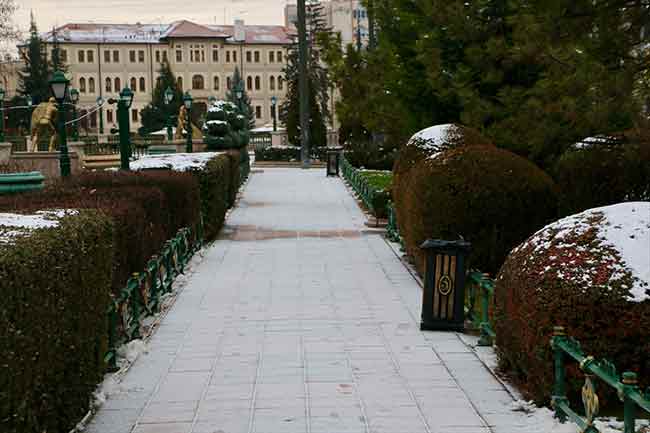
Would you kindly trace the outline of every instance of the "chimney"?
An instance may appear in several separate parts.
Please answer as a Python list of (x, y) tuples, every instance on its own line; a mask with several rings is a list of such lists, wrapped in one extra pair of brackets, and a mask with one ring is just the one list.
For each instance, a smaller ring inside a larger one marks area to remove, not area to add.
[(244, 42), (246, 38), (246, 33), (245, 29), (244, 20), (238, 19), (234, 21), (234, 40), (240, 42)]

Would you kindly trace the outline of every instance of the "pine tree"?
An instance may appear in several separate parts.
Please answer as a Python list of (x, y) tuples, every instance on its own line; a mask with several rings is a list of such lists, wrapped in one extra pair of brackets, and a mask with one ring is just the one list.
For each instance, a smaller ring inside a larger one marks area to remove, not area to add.
[[(168, 62), (164, 61), (161, 65), (158, 78), (152, 96), (152, 102), (145, 107), (141, 112), (141, 125), (140, 134), (146, 134), (160, 130), (166, 127), (169, 120), (175, 118), (178, 114), (180, 107), (183, 103), (183, 94), (181, 90), (178, 86), (176, 78), (173, 73)], [(169, 88), (173, 90), (174, 97), (170, 104), (165, 104), (165, 92)]]
[(18, 91), (22, 96), (31, 95), (35, 104), (49, 100), (50, 93), (48, 80), (50, 72), (45, 45), (39, 35), (33, 14), (31, 14), (30, 37), (27, 48), (23, 55), (23, 60), (25, 64), (24, 68), (19, 74)]
[(247, 93), (245, 84), (238, 67), (236, 65), (234, 73), (231, 79), (231, 89), (226, 92), (226, 100), (234, 104), (239, 107), (239, 101), (236, 94), (237, 89), (241, 89), (242, 93), (241, 103), (242, 101), (242, 108), (248, 117), (250, 130), (251, 129), (255, 128), (255, 113), (252, 107), (251, 100)]
[(61, 71), (66, 72), (68, 68), (61, 56), (61, 51), (59, 39), (58, 35), (58, 31), (55, 26), (52, 31), (52, 41), (53, 49), (52, 47), (51, 70), (54, 71)]
[[(309, 91), (310, 121), (310, 144), (313, 149), (327, 144), (327, 124), (330, 120), (329, 102), (330, 82), (327, 71), (323, 66), (321, 59), (322, 46), (319, 41), (328, 39), (327, 35), (331, 35), (331, 29), (326, 26), (323, 7), (318, 0), (306, 0), (306, 21), (308, 44), (308, 53), (307, 72)], [(300, 113), (298, 74), (299, 57), (297, 41), (290, 47), (284, 72), (287, 85), (287, 97), (280, 107), (279, 114), (280, 119), (285, 125), (290, 142), (297, 144), (301, 142), (299, 111)]]

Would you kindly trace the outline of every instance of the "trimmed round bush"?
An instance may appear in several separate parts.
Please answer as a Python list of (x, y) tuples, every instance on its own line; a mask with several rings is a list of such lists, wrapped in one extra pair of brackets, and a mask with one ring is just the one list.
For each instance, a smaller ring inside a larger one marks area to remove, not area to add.
[(490, 146), (471, 145), (451, 142), (447, 150), (432, 150), (425, 159), (426, 151), (410, 149), (412, 145), (407, 145), (405, 154), (401, 155), (396, 167), (393, 193), (400, 231), (404, 239), (407, 252), (415, 258), (415, 265), (421, 273), (424, 268), (424, 257), (419, 246), (427, 239), (436, 238), (450, 240), (462, 238), (473, 243), (468, 265), (488, 273), (496, 273), (509, 251), (535, 231), (556, 217), (557, 207), (557, 197), (554, 184), (551, 178), (529, 161), (510, 152)]
[(555, 176), (561, 192), (561, 215), (568, 215), (588, 209), (627, 201), (650, 200), (650, 140), (635, 133), (608, 137), (590, 137), (568, 149), (560, 158), (554, 168)]
[[(494, 312), (500, 368), (511, 375), (531, 398), (541, 403), (549, 403), (553, 384), (553, 358), (549, 343), (554, 326), (564, 326), (568, 335), (579, 341), (586, 355), (615, 362), (619, 372), (633, 371), (638, 373), (642, 388), (650, 384), (650, 233), (650, 202), (632, 202), (594, 209), (562, 219), (542, 229), (510, 253), (497, 278)], [(580, 401), (580, 388), (585, 381), (575, 362), (567, 362), (569, 396), (578, 405)], [(605, 401), (617, 398), (602, 385), (598, 392)]]

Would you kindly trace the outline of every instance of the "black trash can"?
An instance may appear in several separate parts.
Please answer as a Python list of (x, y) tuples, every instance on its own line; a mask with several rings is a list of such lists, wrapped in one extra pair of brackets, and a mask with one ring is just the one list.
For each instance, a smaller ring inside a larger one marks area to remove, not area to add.
[(327, 167), (326, 176), (339, 176), (340, 161), (342, 148), (338, 147), (327, 148)]

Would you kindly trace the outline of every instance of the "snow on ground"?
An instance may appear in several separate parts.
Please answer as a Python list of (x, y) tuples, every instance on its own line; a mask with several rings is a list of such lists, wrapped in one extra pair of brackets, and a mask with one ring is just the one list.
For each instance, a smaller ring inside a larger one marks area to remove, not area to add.
[(58, 226), (60, 219), (66, 216), (77, 214), (75, 210), (54, 209), (52, 210), (39, 211), (34, 214), (27, 215), (25, 214), (0, 213), (0, 244), (11, 243), (14, 238), (18, 236), (27, 234), (33, 230), (43, 228), (50, 228)]
[(588, 149), (600, 145), (615, 144), (621, 142), (620, 138), (602, 135), (598, 135), (600, 136), (588, 137), (574, 144), (571, 148), (579, 150), (582, 149)]
[(197, 169), (203, 169), (208, 162), (221, 153), (217, 152), (204, 152), (202, 153), (183, 153), (156, 155), (147, 155), (130, 163), (130, 169), (136, 171), (150, 169), (168, 169), (181, 172)]
[[(540, 253), (552, 247), (562, 250), (573, 250), (579, 252), (586, 247), (575, 245), (574, 240), (594, 228), (598, 231), (597, 235), (600, 245), (604, 247), (602, 253), (607, 260), (612, 262), (615, 270), (609, 281), (619, 278), (627, 271), (631, 273), (634, 279), (633, 287), (629, 288), (629, 301), (641, 302), (650, 298), (650, 202), (628, 202), (604, 207), (591, 209), (562, 219), (543, 228), (516, 250), (527, 244), (531, 244), (535, 247), (534, 251)], [(592, 283), (591, 276), (587, 274), (573, 273), (568, 267), (559, 276), (563, 278), (581, 278), (582, 283)], [(615, 257), (606, 257), (610, 248), (620, 255), (620, 261)], [(571, 239), (566, 244), (562, 241), (566, 239)], [(550, 259), (557, 258), (551, 255)]]

